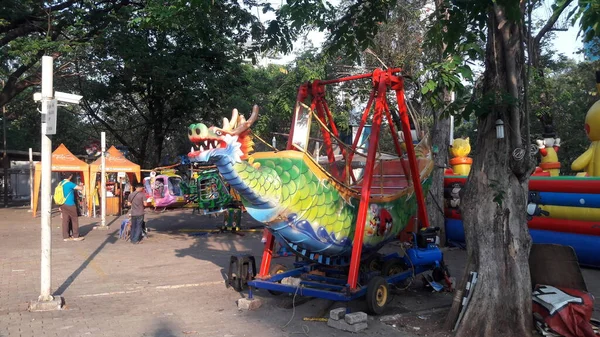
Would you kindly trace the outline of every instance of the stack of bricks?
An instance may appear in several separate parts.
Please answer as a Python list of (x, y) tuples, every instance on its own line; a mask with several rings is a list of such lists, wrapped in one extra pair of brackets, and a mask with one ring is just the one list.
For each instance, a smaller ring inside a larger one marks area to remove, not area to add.
[(341, 330), (352, 332), (358, 332), (363, 330), (367, 328), (367, 321), (368, 317), (366, 313), (362, 312), (357, 312), (346, 314), (346, 308), (338, 308), (330, 311), (330, 317), (328, 320), (328, 326)]

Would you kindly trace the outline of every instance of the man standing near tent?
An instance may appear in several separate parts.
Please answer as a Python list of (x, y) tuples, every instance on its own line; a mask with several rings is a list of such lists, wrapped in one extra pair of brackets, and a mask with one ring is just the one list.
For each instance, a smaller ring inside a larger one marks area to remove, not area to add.
[[(79, 186), (72, 182), (73, 173), (67, 172), (65, 175), (64, 179), (61, 183), (65, 199), (64, 203), (59, 208), (62, 218), (62, 232), (64, 241), (80, 241), (84, 240), (84, 237), (80, 237), (79, 234), (78, 213), (76, 203), (75, 194), (75, 190), (83, 190), (83, 185)], [(72, 229), (72, 237), (70, 234), (70, 222)]]
[(130, 241), (135, 244), (141, 242), (142, 228), (142, 224), (144, 220), (144, 202), (146, 198), (143, 184), (139, 183), (135, 183), (135, 191), (130, 194), (128, 198), (128, 202), (131, 207), (131, 232)]

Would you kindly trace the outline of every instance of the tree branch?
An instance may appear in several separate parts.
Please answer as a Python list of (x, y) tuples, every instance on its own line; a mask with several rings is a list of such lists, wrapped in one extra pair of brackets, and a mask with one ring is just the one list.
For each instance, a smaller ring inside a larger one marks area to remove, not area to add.
[(540, 44), (541, 40), (545, 35), (547, 33), (552, 30), (554, 25), (557, 21), (560, 16), (567, 7), (571, 4), (572, 0), (566, 0), (561, 6), (556, 9), (546, 23), (538, 33), (535, 37), (533, 41), (535, 49)]
[[(521, 55), (517, 54), (520, 29), (517, 23), (513, 22), (508, 22), (504, 14), (503, 8), (498, 5), (494, 5), (494, 13), (499, 24), (497, 26), (502, 38), (503, 44), (504, 60), (506, 72), (506, 85), (508, 93), (517, 101), (519, 97), (519, 90), (518, 81), (519, 73), (517, 69), (517, 58)], [(520, 114), (520, 110), (517, 103), (510, 105), (511, 113), (509, 117), (511, 131), (510, 134), (512, 146), (516, 148), (522, 148)]]
[(123, 145), (128, 147), (130, 151), (135, 157), (139, 159), (139, 153), (132, 147), (129, 144), (121, 135), (121, 134), (108, 123), (98, 115), (94, 109), (90, 106), (86, 99), (82, 100), (84, 109), (85, 109), (87, 114), (94, 119), (99, 122)]

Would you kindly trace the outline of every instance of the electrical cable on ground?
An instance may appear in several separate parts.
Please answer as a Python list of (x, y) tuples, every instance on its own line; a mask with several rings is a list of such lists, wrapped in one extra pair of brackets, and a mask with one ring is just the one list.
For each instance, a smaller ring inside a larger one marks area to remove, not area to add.
[[(301, 286), (299, 285), (298, 285), (294, 294), (292, 302), (292, 309), (293, 307), (292, 315), (288, 322), (283, 326), (281, 328), (282, 331), (291, 323), (295, 315), (295, 299)], [(301, 327), (303, 331), (299, 332), (289, 332), (292, 334), (303, 334), (307, 336), (309, 336), (309, 331), (310, 331), (308, 326), (303, 324)]]
[(409, 261), (411, 265), (412, 272), (412, 276), (407, 286), (403, 288), (398, 288), (397, 286), (397, 289), (402, 290), (406, 290), (409, 288), (416, 277), (414, 266), (411, 259), (410, 258), (407, 254), (406, 251), (403, 246), (400, 246), (403, 252), (403, 254)]

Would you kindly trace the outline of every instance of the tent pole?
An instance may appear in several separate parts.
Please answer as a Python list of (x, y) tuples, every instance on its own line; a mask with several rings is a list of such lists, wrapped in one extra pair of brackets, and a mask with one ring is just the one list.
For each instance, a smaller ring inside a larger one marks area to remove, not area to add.
[(106, 145), (105, 132), (101, 132), (101, 193), (100, 197), (101, 201), (101, 226), (103, 229), (106, 228), (106, 194), (107, 196), (106, 189)]
[(29, 148), (29, 163), (30, 175), (29, 173), (30, 181), (30, 209), (32, 213), (34, 210), (34, 168), (33, 159), (32, 148)]

